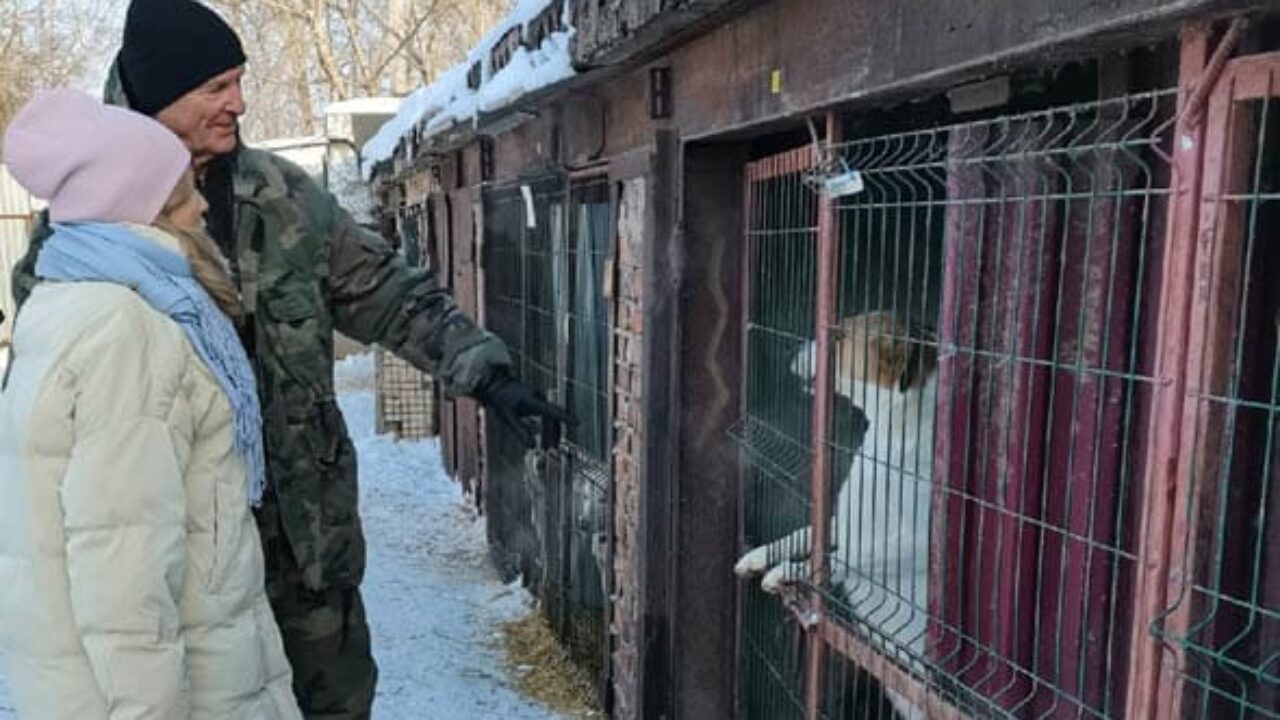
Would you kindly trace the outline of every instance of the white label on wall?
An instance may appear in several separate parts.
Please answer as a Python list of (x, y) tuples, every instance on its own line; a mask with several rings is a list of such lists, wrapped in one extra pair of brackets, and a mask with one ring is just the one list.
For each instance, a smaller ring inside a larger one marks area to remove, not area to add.
[(528, 229), (536, 229), (537, 225), (537, 219), (532, 190), (529, 185), (521, 185), (521, 193), (524, 199), (525, 205), (526, 225)]

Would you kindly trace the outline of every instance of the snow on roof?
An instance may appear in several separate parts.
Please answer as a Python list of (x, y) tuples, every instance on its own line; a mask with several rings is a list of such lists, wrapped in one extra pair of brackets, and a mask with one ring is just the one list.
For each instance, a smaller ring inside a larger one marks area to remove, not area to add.
[[(557, 0), (520, 0), (504, 20), (493, 27), (468, 54), (465, 61), (444, 72), (435, 82), (416, 91), (405, 99), (398, 112), (365, 145), (362, 151), (365, 176), (371, 176), (373, 167), (392, 156), (401, 139), (423, 122), (426, 137), (431, 137), (460, 123), (475, 121), (479, 113), (499, 110), (525, 95), (575, 75), (571, 62), (570, 42), (574, 32), (571, 21), (571, 0), (564, 0), (563, 23), (565, 30), (552, 33), (534, 50), (522, 46), (515, 50), (508, 63), (495, 73), (491, 70), (490, 51), (495, 43), (514, 27), (526, 25)], [(471, 90), (467, 84), (467, 72), (477, 62), (481, 62), (483, 82), (478, 90)]]
[(399, 110), (404, 98), (388, 97), (370, 97), (368, 98), (357, 98), (333, 103), (325, 107), (324, 114), (380, 114), (393, 115)]
[(320, 135), (274, 138), (254, 141), (245, 143), (252, 147), (274, 151), (283, 149), (300, 148), (307, 148), (327, 145), (327, 139)]

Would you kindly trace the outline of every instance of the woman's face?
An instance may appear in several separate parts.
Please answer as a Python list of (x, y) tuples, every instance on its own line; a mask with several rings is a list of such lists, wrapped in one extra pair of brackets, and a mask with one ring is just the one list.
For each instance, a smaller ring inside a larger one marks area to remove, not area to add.
[(204, 215), (209, 206), (202, 194), (197, 190), (193, 189), (183, 202), (169, 213), (169, 219), (182, 230), (199, 231), (204, 230)]

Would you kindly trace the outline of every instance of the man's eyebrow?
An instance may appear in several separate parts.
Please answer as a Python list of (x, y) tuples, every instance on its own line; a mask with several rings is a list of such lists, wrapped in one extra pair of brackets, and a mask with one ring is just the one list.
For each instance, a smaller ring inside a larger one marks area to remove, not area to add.
[(202, 87), (209, 88), (228, 85), (238, 80), (239, 76), (224, 77), (220, 76), (207, 80)]

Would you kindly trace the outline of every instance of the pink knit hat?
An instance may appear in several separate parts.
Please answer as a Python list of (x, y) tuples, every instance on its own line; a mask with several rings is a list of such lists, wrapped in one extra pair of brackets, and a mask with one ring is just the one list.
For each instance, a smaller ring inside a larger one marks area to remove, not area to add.
[(36, 197), (47, 200), (52, 222), (131, 222), (149, 224), (155, 220), (190, 161), (189, 151), (173, 133), (153, 119), (122, 108), (106, 105), (79, 91), (56, 90), (37, 93), (19, 112), (5, 132), (3, 161), (14, 178)]

